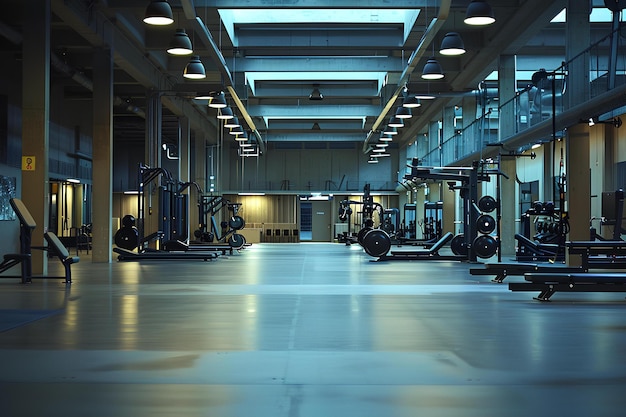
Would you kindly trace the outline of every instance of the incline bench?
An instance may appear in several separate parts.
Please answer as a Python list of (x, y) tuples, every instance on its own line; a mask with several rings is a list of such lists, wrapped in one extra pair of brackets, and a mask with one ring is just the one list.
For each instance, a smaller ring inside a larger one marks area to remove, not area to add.
[[(65, 283), (71, 283), (71, 265), (79, 262), (80, 258), (77, 256), (71, 256), (66, 248), (55, 234), (51, 232), (47, 232), (43, 235), (48, 245), (47, 249), (50, 253), (54, 255), (60, 260), (64, 267), (65, 271)], [(50, 276), (45, 278), (51, 278)]]
[(10, 203), (20, 222), (20, 253), (16, 254), (5, 254), (3, 261), (0, 265), (0, 273), (5, 271), (16, 265), (21, 264), (21, 275), (17, 276), (2, 276), (5, 277), (20, 277), (23, 283), (31, 283), (33, 278), (60, 278), (50, 276), (32, 277), (32, 249), (37, 249), (46, 250), (58, 257), (64, 265), (65, 271), (65, 283), (71, 283), (71, 272), (70, 265), (79, 261), (78, 256), (74, 257), (70, 256), (68, 251), (55, 234), (51, 232), (44, 233), (44, 237), (48, 245), (45, 247), (32, 247), (32, 232), (36, 227), (36, 223), (28, 210), (21, 200), (16, 198), (11, 198)]
[(514, 291), (540, 291), (539, 295), (535, 299), (542, 301), (549, 301), (550, 297), (557, 291), (570, 292), (626, 292), (626, 272), (587, 272), (591, 269), (605, 269), (624, 268), (626, 264), (626, 241), (576, 241), (567, 243), (569, 254), (577, 254), (581, 256), (582, 264), (580, 272), (562, 271), (557, 268), (552, 272), (528, 272), (523, 275), (526, 282), (516, 283), (509, 283), (509, 290)]

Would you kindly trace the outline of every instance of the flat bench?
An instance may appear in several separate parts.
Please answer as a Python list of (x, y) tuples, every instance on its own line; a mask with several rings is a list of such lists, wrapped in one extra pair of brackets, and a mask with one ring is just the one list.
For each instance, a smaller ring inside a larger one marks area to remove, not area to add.
[(626, 273), (592, 273), (588, 272), (566, 273), (531, 272), (524, 274), (524, 279), (528, 282), (509, 283), (509, 289), (512, 291), (540, 291), (539, 295), (534, 298), (540, 301), (549, 301), (550, 297), (557, 291), (566, 292), (626, 292)]
[(582, 267), (569, 267), (562, 264), (557, 264), (525, 263), (486, 263), (482, 267), (470, 268), (470, 275), (496, 275), (491, 281), (498, 283), (502, 283), (507, 276), (522, 276), (527, 273), (536, 272), (559, 273), (567, 273), (586, 272)]
[(536, 263), (496, 263), (486, 264), (482, 267), (470, 268), (470, 275), (495, 275), (492, 281), (502, 283), (505, 278), (510, 275), (515, 276), (521, 276), (527, 273), (543, 273), (541, 272), (562, 274), (569, 273), (586, 273), (592, 270), (617, 269), (626, 269), (626, 241), (572, 241), (565, 244), (570, 255), (581, 255), (581, 267), (569, 267), (562, 264)]
[(118, 254), (118, 261), (130, 261), (153, 260), (202, 260), (206, 261), (216, 259), (219, 255), (215, 252), (202, 252), (198, 251), (182, 252), (152, 251), (136, 252), (121, 248), (116, 247), (112, 250)]
[(385, 255), (379, 258), (379, 260), (390, 260), (394, 259), (409, 260), (462, 260), (467, 259), (467, 256), (457, 255), (440, 255), (439, 250), (441, 249), (452, 240), (454, 236), (451, 232), (447, 232), (436, 242), (428, 249), (418, 250), (407, 250), (391, 251), (390, 255)]

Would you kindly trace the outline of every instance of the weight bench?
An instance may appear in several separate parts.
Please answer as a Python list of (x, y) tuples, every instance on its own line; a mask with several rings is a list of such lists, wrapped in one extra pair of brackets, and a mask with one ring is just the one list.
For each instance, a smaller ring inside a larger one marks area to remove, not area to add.
[(587, 272), (581, 267), (569, 267), (562, 264), (557, 264), (517, 263), (487, 263), (482, 266), (484, 267), (470, 268), (469, 272), (472, 275), (496, 275), (491, 281), (498, 283), (502, 283), (506, 277), (510, 275), (515, 276), (522, 276), (527, 273), (535, 272), (558, 273), (564, 273)]
[(214, 259), (218, 257), (217, 252), (202, 252), (198, 251), (182, 252), (152, 251), (136, 252), (114, 246), (113, 251), (118, 254), (118, 261), (161, 260), (203, 260), (205, 261)]
[(409, 250), (391, 251), (391, 255), (385, 255), (379, 258), (379, 260), (390, 260), (388, 259), (401, 260), (464, 260), (468, 257), (457, 255), (440, 255), (439, 250), (441, 249), (452, 240), (454, 236), (451, 232), (447, 232), (435, 243), (429, 249), (419, 250)]
[(560, 273), (532, 272), (524, 274), (524, 277), (527, 282), (514, 283), (509, 283), (509, 289), (512, 291), (540, 291), (539, 295), (533, 298), (540, 301), (549, 301), (552, 295), (557, 291), (566, 292), (626, 292), (626, 273), (591, 273), (587, 272), (573, 273)]
[(601, 268), (606, 269), (619, 269), (626, 268), (626, 241), (572, 241), (566, 243), (570, 255), (580, 255), (583, 269)]
[(36, 227), (36, 223), (28, 210), (20, 199), (15, 198), (11, 198), (9, 202), (19, 221), (20, 225), (20, 253), (4, 254), (3, 261), (0, 265), (0, 273), (1, 273), (17, 265), (21, 265), (21, 272), (19, 276), (13, 275), (11, 276), (7, 275), (2, 277), (13, 278), (21, 278), (22, 283), (30, 283), (32, 275), (32, 232)]
[[(46, 249), (50, 253), (56, 256), (60, 260), (64, 267), (65, 271), (65, 283), (71, 283), (71, 265), (79, 262), (80, 258), (77, 256), (71, 256), (66, 248), (55, 234), (51, 232), (47, 232), (43, 235), (48, 245)], [(50, 276), (45, 278), (51, 278)]]
[(66, 284), (71, 283), (71, 272), (70, 265), (79, 262), (79, 256), (72, 257), (66, 248), (55, 234), (51, 232), (47, 232), (43, 235), (48, 245), (45, 247), (38, 247), (32, 246), (32, 232), (36, 227), (36, 223), (28, 210), (21, 200), (16, 198), (11, 198), (10, 203), (20, 222), (20, 254), (5, 254), (3, 262), (0, 265), (0, 273), (16, 265), (21, 264), (21, 272), (20, 276), (3, 276), (6, 277), (20, 277), (23, 283), (31, 283), (33, 278), (61, 278), (59, 277), (48, 276), (32, 277), (32, 249), (46, 250), (60, 259), (65, 269), (65, 274), (64, 278)]

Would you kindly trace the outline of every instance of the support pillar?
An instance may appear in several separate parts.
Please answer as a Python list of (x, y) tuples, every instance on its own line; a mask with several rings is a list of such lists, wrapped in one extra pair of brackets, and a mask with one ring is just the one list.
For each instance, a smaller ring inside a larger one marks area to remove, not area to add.
[[(567, 132), (566, 163), (567, 182), (566, 187), (566, 209), (568, 210), (570, 219), (570, 230), (568, 240), (572, 241), (589, 239), (589, 220), (591, 216), (590, 200), (591, 196), (589, 125), (582, 123), (569, 127)], [(566, 262), (571, 265), (581, 261), (577, 257), (573, 257)]]
[[(515, 256), (515, 234), (517, 230), (516, 220), (519, 215), (516, 203), (516, 198), (518, 189), (516, 180), (517, 176), (516, 168), (517, 164), (515, 158), (503, 158), (500, 162), (500, 170), (507, 176), (508, 180), (504, 177), (500, 178), (500, 242), (501, 256)], [(500, 55), (499, 60), (499, 99), (501, 103), (507, 102), (515, 97), (516, 91), (516, 58), (512, 55)], [(499, 140), (513, 136), (516, 132), (517, 125), (516, 116), (513, 106), (506, 106), (500, 111), (499, 128)]]
[(110, 262), (112, 258), (112, 192), (112, 160), (113, 138), (113, 62), (110, 49), (95, 48), (93, 58), (94, 65), (93, 74), (93, 207), (93, 232), (92, 243), (93, 247), (92, 262)]
[[(48, 169), (49, 135), (50, 79), (50, 29), (51, 15), (50, 2), (46, 0), (24, 0), (22, 4), (25, 18), (23, 29), (23, 51), (22, 120), (22, 189), (21, 198), (37, 225), (32, 237), (32, 246), (44, 246), (43, 235), (48, 226), (49, 216), (49, 178)], [(32, 270), (34, 274), (47, 274), (47, 258), (42, 251), (34, 251), (32, 255)], [(26, 163), (27, 157), (30, 163)]]
[[(180, 134), (178, 142), (179, 154), (179, 180), (185, 183), (191, 181), (190, 174), (190, 155), (191, 133), (190, 122), (187, 117), (181, 117), (179, 120), (180, 126), (179, 130)], [(197, 199), (198, 194), (195, 188), (189, 187), (183, 192), (187, 194), (187, 205), (186, 212), (184, 214), (186, 221), (186, 230), (182, 231), (189, 239), (193, 235), (193, 225), (190, 220), (191, 213)]]

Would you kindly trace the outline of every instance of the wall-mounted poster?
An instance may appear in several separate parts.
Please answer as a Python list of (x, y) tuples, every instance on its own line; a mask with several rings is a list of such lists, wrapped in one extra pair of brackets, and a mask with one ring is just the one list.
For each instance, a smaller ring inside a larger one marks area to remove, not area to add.
[(0, 175), (0, 221), (12, 220), (16, 219), (15, 213), (12, 208), (10, 204), (10, 199), (15, 197), (16, 187), (16, 177), (8, 177)]

